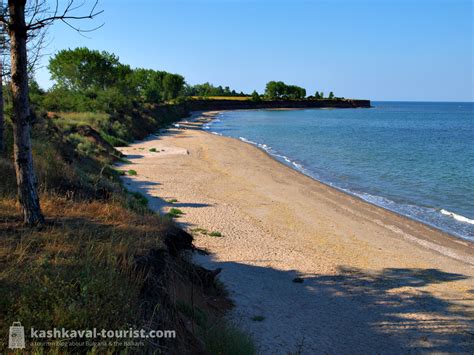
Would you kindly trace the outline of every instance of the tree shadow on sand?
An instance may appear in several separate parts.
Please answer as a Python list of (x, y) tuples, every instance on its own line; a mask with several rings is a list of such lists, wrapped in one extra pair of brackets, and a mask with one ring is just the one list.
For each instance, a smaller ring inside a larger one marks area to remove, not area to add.
[[(474, 336), (472, 314), (466, 304), (469, 300), (460, 300), (453, 296), (448, 300), (440, 298), (424, 289), (425, 286), (466, 279), (464, 275), (449, 273), (436, 269), (390, 268), (374, 271), (351, 268), (341, 266), (334, 275), (301, 275), (294, 271), (282, 271), (269, 268), (231, 262), (219, 262), (212, 260), (212, 256), (197, 256), (206, 267), (222, 267), (221, 279), (229, 288), (237, 304), (233, 317), (240, 320), (240, 326), (254, 335), (257, 340), (264, 336), (263, 346), (260, 350), (264, 353), (283, 348), (289, 352), (304, 353), (368, 353), (443, 352), (472, 353), (474, 349)], [(261, 322), (251, 321), (257, 315), (266, 319)], [(303, 283), (292, 282), (298, 277), (304, 279)]]

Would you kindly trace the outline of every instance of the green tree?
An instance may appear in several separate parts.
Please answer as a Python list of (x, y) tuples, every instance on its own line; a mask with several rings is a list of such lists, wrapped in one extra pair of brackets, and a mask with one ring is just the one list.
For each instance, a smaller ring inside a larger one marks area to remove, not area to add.
[(131, 75), (131, 86), (135, 87), (137, 93), (137, 97), (138, 101), (154, 103), (159, 102), (163, 100), (163, 72), (159, 72), (149, 69), (145, 69), (139, 68), (135, 69)]
[(163, 100), (169, 100), (174, 99), (180, 96), (184, 91), (184, 83), (185, 83), (184, 79), (181, 75), (175, 74), (166, 73), (163, 78)]
[(271, 81), (267, 83), (265, 90), (265, 96), (270, 99), (274, 100), (275, 99), (302, 99), (306, 97), (306, 91), (305, 89), (295, 85), (287, 85), (281, 81)]
[(92, 50), (84, 47), (80, 47), (73, 50), (68, 49), (59, 51), (55, 56), (51, 58), (48, 67), (52, 78), (58, 85), (75, 91), (96, 89), (105, 89), (116, 82), (120, 65), (118, 57), (105, 51)]
[(224, 87), (220, 86), (217, 87), (207, 82), (203, 84), (199, 84), (191, 86), (186, 89), (186, 95), (191, 96), (200, 96), (204, 97), (215, 96), (247, 96), (243, 93), (237, 94), (235, 90), (231, 90), (229, 86)]
[(271, 81), (266, 84), (265, 92), (265, 96), (268, 98), (273, 100), (282, 98), (285, 93), (285, 90), (286, 86), (284, 82), (280, 81)]
[(329, 94), (328, 98), (330, 99), (334, 99), (334, 93), (331, 91)]
[(261, 97), (260, 96), (256, 90), (254, 90), (251, 95), (251, 100), (256, 102), (261, 101)]

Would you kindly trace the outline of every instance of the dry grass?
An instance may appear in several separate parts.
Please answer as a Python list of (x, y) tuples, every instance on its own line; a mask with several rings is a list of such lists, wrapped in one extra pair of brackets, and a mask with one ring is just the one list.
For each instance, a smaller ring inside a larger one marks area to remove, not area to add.
[(207, 96), (205, 97), (195, 96), (190, 97), (194, 100), (224, 100), (243, 101), (247, 101), (253, 99), (249, 96)]
[[(140, 215), (125, 208), (121, 202), (74, 202), (61, 197), (42, 196), (44, 213), (48, 216), (47, 225), (41, 229), (33, 229), (22, 226), (15, 200), (6, 199), (0, 200), (0, 286), (2, 315), (4, 324), (10, 324), (14, 321), (21, 321), (26, 328), (33, 326), (37, 329), (49, 329), (53, 326), (71, 329), (87, 329), (93, 327), (109, 329), (126, 329), (132, 324), (140, 326), (143, 318), (140, 293), (147, 276), (134, 270), (134, 259), (152, 249), (166, 249), (162, 242), (167, 226), (167, 222), (152, 214)], [(7, 339), (7, 327), (1, 327), (0, 337)]]

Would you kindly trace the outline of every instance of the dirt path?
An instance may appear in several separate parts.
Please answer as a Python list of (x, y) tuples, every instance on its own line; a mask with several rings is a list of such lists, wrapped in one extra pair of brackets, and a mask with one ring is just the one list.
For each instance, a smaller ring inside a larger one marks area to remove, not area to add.
[[(177, 220), (190, 231), (200, 228), (208, 231), (207, 235), (194, 231), (197, 246), (210, 252), (209, 256), (196, 256), (197, 261), (210, 268), (223, 268), (220, 278), (228, 288), (237, 305), (230, 316), (245, 330), (253, 334), (260, 353), (268, 354), (305, 353), (390, 353), (430, 351), (439, 352), (474, 352), (472, 315), (474, 290), (474, 246), (447, 236), (435, 230), (349, 196), (310, 179), (275, 161), (256, 148), (236, 140), (192, 129), (175, 129), (122, 149), (132, 163), (121, 168), (137, 170), (137, 175), (124, 178), (130, 189), (142, 192), (156, 211), (166, 212), (172, 206), (186, 213)], [(222, 237), (208, 235), (213, 231), (221, 233)], [(166, 202), (172, 199), (178, 200), (173, 204)]]

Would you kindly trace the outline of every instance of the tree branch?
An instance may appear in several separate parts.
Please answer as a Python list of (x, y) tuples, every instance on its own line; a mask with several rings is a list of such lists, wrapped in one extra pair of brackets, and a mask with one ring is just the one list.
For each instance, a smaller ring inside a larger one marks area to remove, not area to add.
[[(96, 10), (98, 4), (98, 0), (96, 0), (87, 15), (73, 15), (72, 13), (80, 8), (83, 8), (84, 2), (77, 6), (73, 6), (75, 0), (69, 0), (69, 1), (65, 9), (59, 15), (58, 10), (58, 0), (57, 0), (55, 9), (52, 16), (48, 17), (35, 21), (31, 21), (27, 26), (27, 30), (32, 31), (38, 30), (51, 24), (55, 21), (59, 20), (61, 21), (78, 32), (90, 32), (95, 30), (103, 26), (103, 24), (94, 28), (90, 29), (82, 29), (74, 26), (68, 21), (75, 20), (93, 19), (104, 12), (103, 10)], [(0, 23), (2, 20), (0, 16)]]

